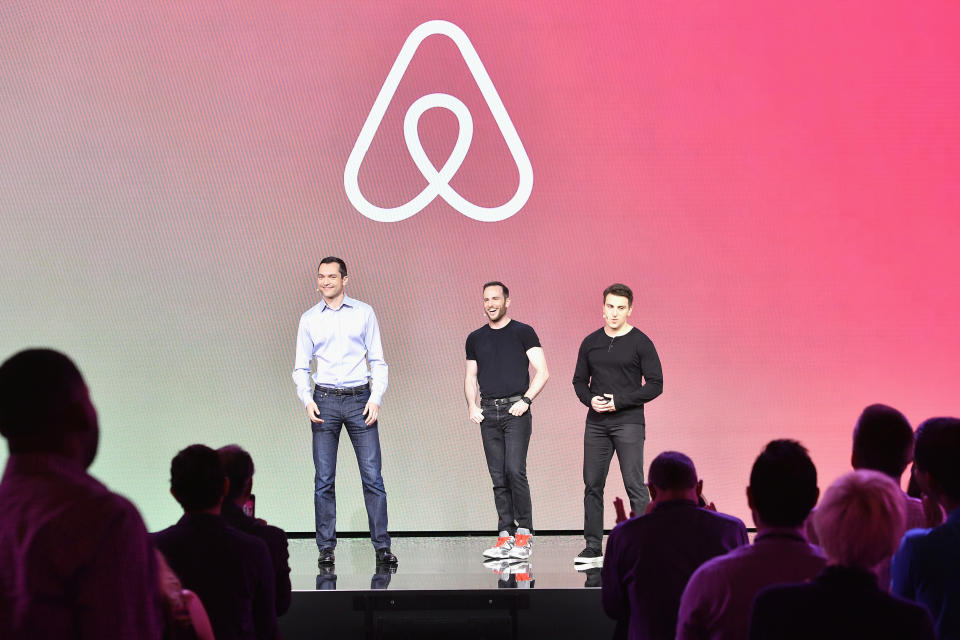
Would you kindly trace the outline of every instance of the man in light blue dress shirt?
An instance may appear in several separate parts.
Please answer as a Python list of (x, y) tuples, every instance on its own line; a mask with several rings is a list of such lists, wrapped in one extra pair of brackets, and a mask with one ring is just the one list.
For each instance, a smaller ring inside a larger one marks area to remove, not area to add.
[[(335, 256), (322, 259), (318, 269), (317, 290), (321, 295), (321, 301), (302, 315), (298, 330), (293, 378), (311, 423), (313, 456), (315, 467), (315, 514), (316, 540), (319, 551), (318, 563), (321, 567), (333, 565), (336, 542), (336, 514), (335, 481), (338, 444), (342, 427), (346, 427), (358, 461), (371, 536), (378, 564), (396, 565), (398, 559), (391, 551), (387, 523), (386, 493), (381, 473), (381, 454), (378, 431), (379, 408), (388, 380), (377, 319), (371, 307), (346, 295), (347, 269), (344, 261)], [(311, 363), (316, 359), (316, 372), (311, 376)]]

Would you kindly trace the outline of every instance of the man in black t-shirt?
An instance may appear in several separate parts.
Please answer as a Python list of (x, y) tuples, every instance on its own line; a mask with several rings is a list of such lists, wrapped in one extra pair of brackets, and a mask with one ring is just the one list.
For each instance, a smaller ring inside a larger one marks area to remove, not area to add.
[[(465, 392), (469, 419), (480, 425), (485, 456), (493, 484), (495, 504), (497, 510), (499, 538), (496, 545), (484, 552), (484, 557), (500, 559), (527, 559), (532, 551), (532, 510), (529, 486), (526, 474), (526, 456), (532, 428), (530, 405), (547, 381), (548, 372), (542, 348), (533, 327), (507, 317), (507, 310), (510, 304), (509, 290), (502, 282), (494, 281), (483, 285), (483, 302), (487, 324), (469, 335), (466, 341), (466, 361)], [(532, 365), (535, 376), (530, 380), (529, 369)]]
[(573, 381), (578, 398), (589, 408), (585, 426), (583, 475), (585, 487), (584, 502), (584, 535), (587, 547), (575, 558), (575, 563), (584, 567), (595, 565), (602, 560), (603, 512), (603, 492), (612, 455), (616, 451), (624, 484), (633, 510), (637, 515), (643, 514), (650, 499), (643, 474), (643, 448), (645, 437), (644, 404), (662, 394), (663, 379), (660, 360), (652, 341), (644, 334), (626, 322), (632, 312), (633, 292), (624, 284), (613, 284), (603, 291), (603, 315), (606, 325), (584, 338), (579, 351)]

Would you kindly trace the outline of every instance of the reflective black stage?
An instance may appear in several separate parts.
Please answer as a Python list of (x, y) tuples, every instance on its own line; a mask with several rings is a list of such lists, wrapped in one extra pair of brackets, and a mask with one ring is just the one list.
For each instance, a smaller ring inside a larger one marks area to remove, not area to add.
[(614, 625), (602, 612), (600, 601), (600, 576), (598, 567), (577, 571), (572, 560), (585, 544), (580, 536), (535, 536), (533, 553), (529, 561), (486, 561), (481, 552), (496, 542), (492, 537), (394, 538), (392, 548), (400, 560), (397, 568), (378, 568), (369, 539), (339, 539), (335, 566), (330, 569), (317, 569), (317, 548), (313, 540), (290, 539), (291, 580), (294, 591), (292, 609), (280, 620), (284, 639), (319, 638), (511, 638), (610, 638)]

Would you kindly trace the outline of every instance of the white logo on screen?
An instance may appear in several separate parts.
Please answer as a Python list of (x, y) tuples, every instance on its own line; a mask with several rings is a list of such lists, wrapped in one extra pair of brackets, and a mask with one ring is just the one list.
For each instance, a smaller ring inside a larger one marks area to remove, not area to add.
[[(344, 187), (350, 202), (364, 216), (380, 222), (395, 222), (411, 217), (422, 210), (438, 196), (459, 212), (475, 220), (486, 222), (501, 221), (517, 213), (527, 201), (532, 190), (533, 174), (530, 162), (522, 143), (492, 82), (477, 53), (463, 30), (448, 21), (434, 20), (420, 25), (408, 36), (377, 97), (346, 163), (344, 174)], [(423, 191), (405, 204), (390, 208), (379, 207), (369, 202), (361, 192), (358, 179), (360, 167), (402, 78), (420, 44), (430, 35), (446, 35), (456, 44), (495, 120), (518, 169), (519, 183), (515, 194), (504, 204), (494, 207), (482, 207), (466, 200), (449, 184), (467, 155), (473, 136), (473, 119), (467, 106), (456, 97), (442, 93), (428, 94), (415, 101), (406, 112), (403, 129), (406, 144), (412, 159), (428, 183)], [(459, 127), (457, 140), (449, 157), (439, 170), (431, 163), (424, 150), (418, 134), (418, 122), (423, 113), (432, 108), (446, 108), (456, 116)]]

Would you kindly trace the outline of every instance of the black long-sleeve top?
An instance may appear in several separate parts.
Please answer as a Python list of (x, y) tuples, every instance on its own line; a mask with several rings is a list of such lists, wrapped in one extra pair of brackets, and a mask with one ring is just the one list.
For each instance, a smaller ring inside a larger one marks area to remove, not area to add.
[(583, 404), (590, 407), (592, 396), (612, 394), (616, 411), (599, 413), (590, 408), (586, 421), (597, 424), (645, 424), (643, 405), (661, 394), (664, 385), (660, 360), (652, 341), (642, 332), (635, 328), (621, 336), (609, 337), (602, 328), (586, 336), (580, 347), (573, 379), (573, 384), (578, 397)]

